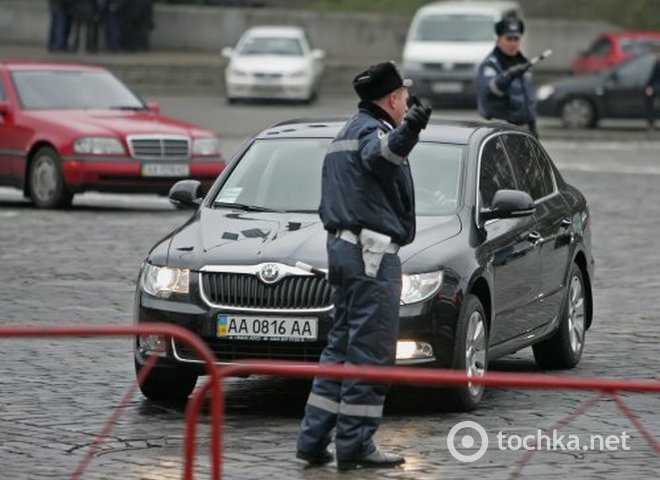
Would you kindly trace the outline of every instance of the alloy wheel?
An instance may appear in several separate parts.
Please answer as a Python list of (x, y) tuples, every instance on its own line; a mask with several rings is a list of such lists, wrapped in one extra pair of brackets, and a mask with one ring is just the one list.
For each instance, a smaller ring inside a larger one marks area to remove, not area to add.
[(584, 342), (585, 320), (586, 316), (584, 295), (582, 283), (577, 276), (573, 276), (571, 280), (569, 295), (568, 316), (568, 330), (571, 350), (576, 353), (580, 352)]
[[(468, 377), (483, 377), (486, 371), (486, 334), (484, 320), (480, 312), (476, 311), (470, 316), (466, 338), (466, 347), (465, 351), (466, 357), (466, 373)], [(468, 383), (468, 389), (470, 394), (474, 397), (478, 396), (485, 387), (480, 384)]]
[(32, 171), (31, 194), (41, 201), (46, 202), (50, 201), (55, 194), (58, 187), (58, 176), (57, 165), (55, 159), (48, 155), (43, 155), (38, 157)]
[(563, 123), (567, 128), (579, 128), (577, 129), (592, 127), (594, 120), (594, 111), (592, 105), (587, 100), (580, 98), (573, 98), (565, 103), (562, 108), (561, 115)]

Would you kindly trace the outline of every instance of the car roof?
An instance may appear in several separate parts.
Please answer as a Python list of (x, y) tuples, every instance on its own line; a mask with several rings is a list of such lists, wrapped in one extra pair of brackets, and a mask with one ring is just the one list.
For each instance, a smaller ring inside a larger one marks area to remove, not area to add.
[(488, 12), (499, 13), (510, 10), (515, 10), (520, 11), (520, 6), (517, 2), (509, 1), (448, 1), (446, 2), (438, 2), (426, 5), (418, 10), (418, 14), (449, 13), (475, 13)]
[[(256, 138), (261, 139), (288, 138), (334, 138), (345, 124), (349, 117), (345, 116), (337, 117), (309, 118), (302, 118), (289, 120), (278, 123), (260, 132)], [(422, 134), (423, 140), (464, 145), (468, 143), (473, 134), (480, 130), (485, 134), (491, 131), (506, 129), (515, 130), (513, 126), (499, 122), (490, 122), (471, 120), (464, 120), (441, 118), (434, 118)]]
[(0, 62), (0, 66), (12, 71), (15, 70), (76, 70), (99, 71), (106, 71), (104, 67), (86, 64), (52, 62), (46, 62), (22, 60), (4, 60)]
[(255, 26), (257, 27), (252, 27), (245, 31), (244, 35), (267, 36), (274, 36), (295, 37), (304, 35), (304, 30), (302, 27), (294, 26)]

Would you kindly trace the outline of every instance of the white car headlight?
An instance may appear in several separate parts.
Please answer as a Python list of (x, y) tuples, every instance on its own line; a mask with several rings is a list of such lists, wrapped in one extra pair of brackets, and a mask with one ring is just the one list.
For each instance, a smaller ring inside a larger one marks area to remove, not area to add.
[(292, 72), (287, 75), (292, 78), (303, 78), (307, 76), (308, 76), (308, 71), (303, 69), (304, 70), (297, 70)]
[(192, 145), (192, 154), (201, 156), (218, 155), (220, 154), (220, 146), (218, 138), (210, 137), (212, 138), (194, 138)]
[(230, 75), (237, 77), (247, 77), (248, 75), (248, 73), (244, 71), (233, 68), (229, 71)]
[(402, 275), (402, 287), (400, 300), (402, 304), (409, 304), (425, 300), (436, 293), (439, 289), (442, 283), (443, 275), (442, 271), (433, 272), (409, 275)]
[(162, 267), (146, 264), (143, 270), (141, 282), (143, 291), (150, 295), (162, 298), (167, 298), (173, 293), (187, 294), (189, 291), (189, 270), (181, 268)]
[(83, 137), (76, 140), (73, 145), (74, 152), (81, 154), (106, 155), (121, 155), (125, 154), (125, 150), (121, 142), (117, 138), (111, 137)]
[(540, 102), (547, 99), (554, 95), (555, 91), (554, 87), (551, 85), (542, 85), (544, 86), (539, 87), (537, 91), (537, 98)]

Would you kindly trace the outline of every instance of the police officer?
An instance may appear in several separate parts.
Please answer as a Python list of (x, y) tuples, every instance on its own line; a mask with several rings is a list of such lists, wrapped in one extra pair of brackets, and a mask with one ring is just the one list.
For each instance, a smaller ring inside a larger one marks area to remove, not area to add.
[(478, 92), (478, 109), (480, 114), (487, 119), (500, 119), (516, 125), (526, 125), (533, 134), (537, 137), (536, 120), (536, 98), (531, 75), (528, 71), (531, 64), (519, 50), (521, 38), (524, 32), (524, 22), (517, 18), (507, 18), (495, 23), (495, 32), (497, 36), (496, 45), (494, 49), (481, 64), (478, 70), (477, 86)]
[[(322, 195), (319, 213), (328, 235), (328, 279), (333, 288), (334, 322), (328, 337), (328, 343), (321, 356), (321, 363), (360, 365), (393, 365), (395, 360), (401, 283), (401, 264), (397, 253), (400, 247), (413, 241), (415, 232), (414, 190), (407, 157), (429, 121), (431, 110), (417, 103), (408, 108), (410, 80), (404, 80), (393, 61), (372, 66), (354, 78), (353, 87), (360, 99), (358, 112), (350, 118), (330, 146), (325, 156), (322, 175)], [(308, 400), (297, 444), (297, 457), (313, 465), (331, 462), (334, 456), (327, 448), (331, 440), (331, 431), (336, 428), (335, 438), (338, 470), (349, 470), (359, 467), (391, 467), (405, 462), (402, 456), (381, 451), (374, 443), (372, 437), (380, 424), (385, 396), (389, 386), (359, 380), (315, 378)]]

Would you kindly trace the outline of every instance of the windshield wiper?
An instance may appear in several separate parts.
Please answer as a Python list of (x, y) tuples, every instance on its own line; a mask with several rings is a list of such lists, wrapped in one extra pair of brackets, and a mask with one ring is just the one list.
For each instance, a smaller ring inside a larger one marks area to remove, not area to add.
[(253, 205), (249, 205), (245, 204), (228, 202), (217, 201), (213, 203), (213, 207), (235, 208), (246, 211), (265, 212), (280, 212), (282, 211), (261, 206)]
[(148, 107), (140, 106), (111, 106), (110, 109), (115, 110), (135, 111), (146, 110), (147, 108)]

